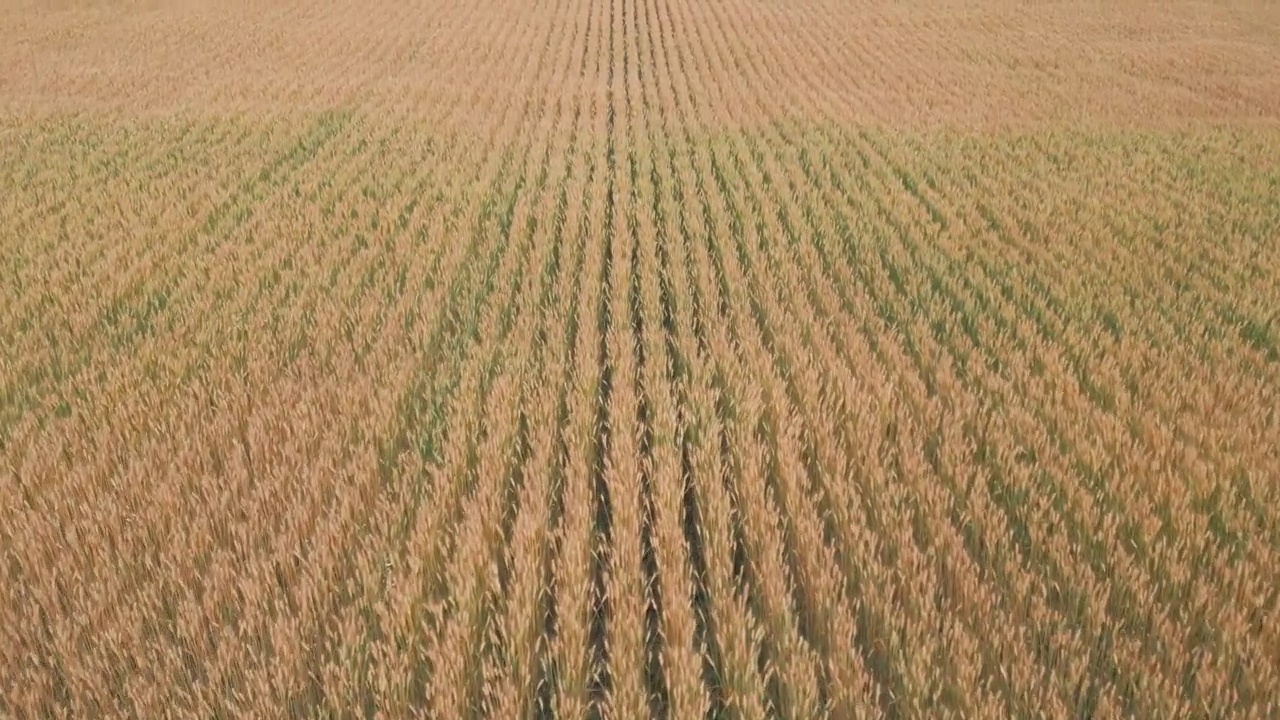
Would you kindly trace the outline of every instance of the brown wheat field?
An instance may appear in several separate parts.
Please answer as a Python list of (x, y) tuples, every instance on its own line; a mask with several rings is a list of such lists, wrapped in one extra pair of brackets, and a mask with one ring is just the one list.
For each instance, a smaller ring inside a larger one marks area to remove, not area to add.
[(0, 0), (0, 717), (399, 718), (1280, 718), (1280, 4), (1255, 1), (514, 0)]

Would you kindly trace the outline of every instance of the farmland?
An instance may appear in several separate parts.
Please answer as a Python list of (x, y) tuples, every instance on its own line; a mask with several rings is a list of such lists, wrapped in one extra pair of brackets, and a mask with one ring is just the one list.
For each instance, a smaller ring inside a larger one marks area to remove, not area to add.
[(0, 716), (574, 718), (1277, 717), (1280, 707), (1280, 10), (1274, 3), (750, 0), (228, 0), (0, 0)]

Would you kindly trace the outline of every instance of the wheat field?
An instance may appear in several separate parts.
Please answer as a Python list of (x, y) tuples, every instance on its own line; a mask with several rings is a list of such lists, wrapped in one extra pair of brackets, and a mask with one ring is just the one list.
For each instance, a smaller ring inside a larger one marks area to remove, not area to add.
[(703, 0), (0, 0), (0, 717), (859, 718), (1280, 717), (1280, 7), (1272, 2)]

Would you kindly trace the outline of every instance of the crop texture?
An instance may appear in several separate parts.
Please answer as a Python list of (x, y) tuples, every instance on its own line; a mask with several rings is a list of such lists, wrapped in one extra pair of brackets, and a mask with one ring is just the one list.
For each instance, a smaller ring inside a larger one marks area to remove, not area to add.
[(574, 718), (1280, 717), (1280, 7), (1273, 3), (751, 0), (0, 0), (0, 716)]

